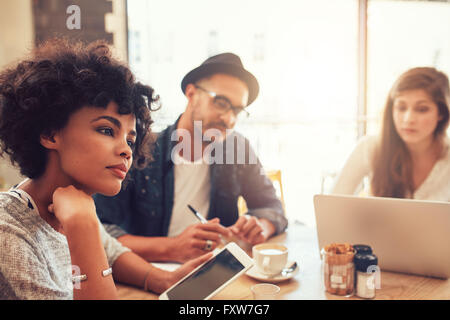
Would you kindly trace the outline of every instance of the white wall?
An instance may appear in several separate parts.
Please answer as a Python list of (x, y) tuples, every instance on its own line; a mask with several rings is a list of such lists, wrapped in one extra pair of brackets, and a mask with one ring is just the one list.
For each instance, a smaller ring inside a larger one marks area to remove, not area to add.
[[(0, 0), (0, 70), (17, 61), (24, 57), (34, 46), (34, 34), (32, 10), (32, 0)], [(113, 13), (107, 14), (105, 18), (106, 30), (113, 33), (115, 55), (120, 59), (127, 61), (127, 30), (125, 0), (111, 0), (113, 4)], [(23, 179), (20, 175), (18, 170), (10, 165), (9, 160), (0, 158), (0, 191), (4, 186), (9, 187), (19, 182)]]
[[(32, 14), (32, 5), (30, 0), (2, 0), (0, 3), (0, 70), (24, 56), (34, 45), (34, 38)], [(9, 160), (0, 158), (0, 188), (2, 188), (2, 180), (9, 186), (18, 182), (23, 179), (16, 168), (14, 168), (9, 164)]]
[(114, 51), (116, 57), (123, 61), (128, 61), (127, 52), (127, 45), (128, 47), (127, 38), (127, 28), (126, 5), (126, 0), (110, 0), (112, 3), (112, 13), (106, 14), (105, 19), (105, 28), (107, 32), (113, 33)]

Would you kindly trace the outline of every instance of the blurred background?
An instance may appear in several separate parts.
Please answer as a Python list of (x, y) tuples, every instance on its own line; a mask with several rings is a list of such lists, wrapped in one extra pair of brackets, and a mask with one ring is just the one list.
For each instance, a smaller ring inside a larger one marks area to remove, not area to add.
[[(259, 98), (249, 107), (250, 117), (237, 123), (236, 129), (249, 138), (266, 170), (280, 170), (287, 216), (292, 221), (297, 221), (313, 227), (315, 222), (312, 198), (314, 194), (326, 193), (359, 138), (367, 134), (377, 134), (380, 128), (381, 113), (389, 90), (396, 78), (407, 69), (418, 66), (433, 66), (450, 75), (450, 0), (425, 1), (387, 0), (233, 0), (127, 0), (0, 0), (0, 70), (24, 57), (29, 49), (51, 37), (61, 35), (86, 41), (105, 39), (113, 46), (118, 57), (128, 62), (140, 81), (153, 86), (161, 97), (163, 108), (154, 114), (155, 124), (153, 129), (158, 132), (173, 123), (187, 105), (179, 85), (183, 76), (211, 55), (223, 52), (234, 52), (241, 57), (245, 67), (257, 77), (261, 88)], [(6, 159), (0, 159), (0, 188), (8, 188), (22, 179), (16, 169), (10, 166)]]

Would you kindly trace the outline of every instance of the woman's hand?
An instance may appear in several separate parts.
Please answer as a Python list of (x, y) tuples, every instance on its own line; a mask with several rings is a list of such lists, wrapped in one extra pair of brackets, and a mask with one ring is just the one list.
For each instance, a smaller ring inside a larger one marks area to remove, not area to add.
[(98, 224), (98, 220), (96, 214), (96, 210), (94, 201), (91, 196), (71, 185), (67, 187), (60, 187), (55, 190), (53, 194), (53, 203), (49, 205), (48, 209), (50, 213), (53, 213), (65, 230), (68, 227), (73, 223), (93, 223)]
[(72, 265), (77, 266), (82, 274), (86, 274), (88, 278), (87, 281), (79, 282), (78, 286), (74, 286), (73, 296), (75, 300), (82, 299), (117, 299), (117, 293), (112, 276), (105, 277), (101, 275), (101, 271), (108, 269), (109, 265), (100, 233), (99, 221), (96, 215), (96, 211), (95, 204), (91, 196), (73, 186), (66, 187), (60, 187), (55, 190), (52, 197), (53, 203), (48, 206), (48, 210), (55, 215), (62, 227), (68, 243)]
[(153, 271), (153, 276), (147, 278), (147, 288), (154, 292), (159, 294), (165, 291), (184, 277), (191, 272), (200, 265), (204, 263), (213, 257), (213, 252), (208, 253), (187, 262), (182, 265), (177, 269), (173, 271), (167, 271), (156, 268), (154, 268), (158, 270), (157, 272)]

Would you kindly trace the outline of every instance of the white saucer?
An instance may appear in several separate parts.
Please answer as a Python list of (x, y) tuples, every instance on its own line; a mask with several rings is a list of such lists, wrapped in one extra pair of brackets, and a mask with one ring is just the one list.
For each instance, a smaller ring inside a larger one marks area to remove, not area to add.
[[(281, 273), (277, 275), (273, 276), (270, 276), (260, 273), (257, 269), (256, 265), (253, 265), (246, 273), (246, 275), (252, 278), (257, 280), (266, 282), (275, 283), (284, 281), (288, 280), (292, 278), (297, 274), (299, 270), (299, 266), (297, 264), (297, 268), (292, 272), (285, 276), (281, 275)], [(288, 261), (286, 265), (286, 267), (290, 267), (294, 262), (295, 261)]]

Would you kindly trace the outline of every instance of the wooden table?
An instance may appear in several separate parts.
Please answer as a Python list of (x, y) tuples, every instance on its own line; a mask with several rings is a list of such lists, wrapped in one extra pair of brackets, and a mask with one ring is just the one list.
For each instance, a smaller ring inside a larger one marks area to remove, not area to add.
[[(322, 276), (321, 262), (319, 253), (316, 230), (297, 224), (292, 224), (286, 233), (273, 238), (268, 242), (280, 242), (286, 244), (289, 249), (289, 260), (295, 260), (299, 263), (300, 271), (293, 279), (276, 284), (281, 287), (280, 299), (284, 300), (323, 299), (360, 299), (355, 296), (349, 298), (330, 294), (325, 292)], [(446, 280), (388, 272), (381, 272), (381, 288), (376, 291), (376, 299), (450, 299), (450, 280)], [(214, 299), (233, 300), (252, 300), (250, 287), (259, 282), (249, 277), (245, 274), (214, 297)], [(158, 296), (133, 287), (117, 284), (120, 299), (152, 300), (158, 298)], [(245, 247), (247, 251), (251, 248)]]

